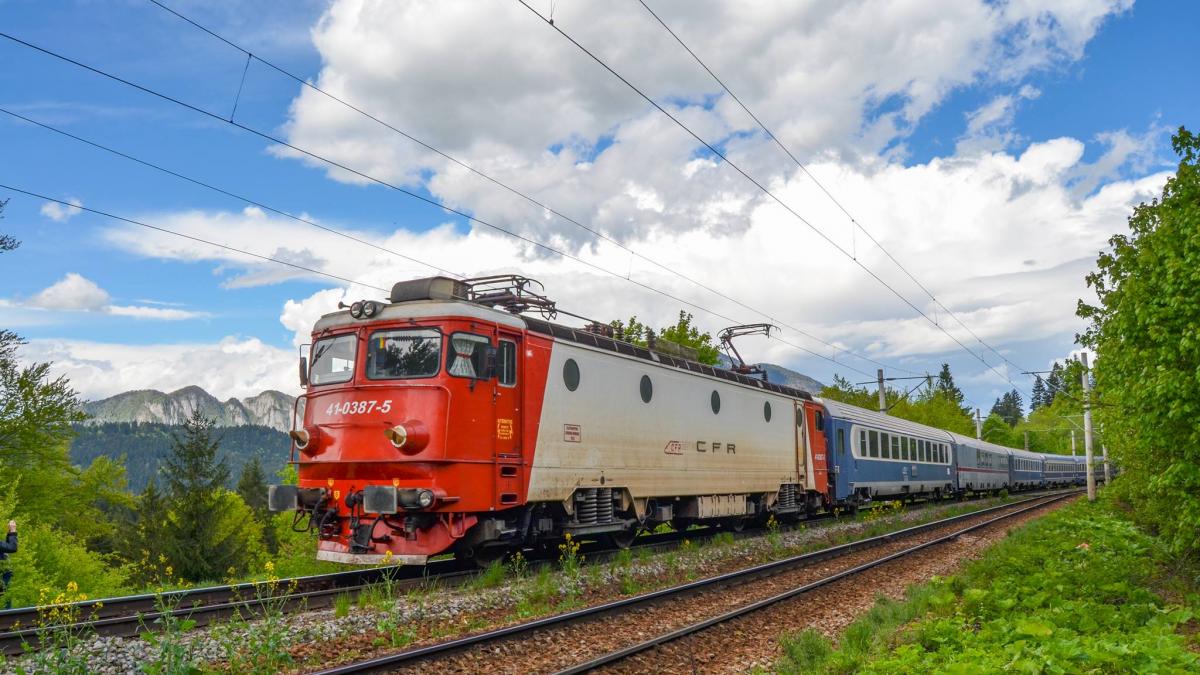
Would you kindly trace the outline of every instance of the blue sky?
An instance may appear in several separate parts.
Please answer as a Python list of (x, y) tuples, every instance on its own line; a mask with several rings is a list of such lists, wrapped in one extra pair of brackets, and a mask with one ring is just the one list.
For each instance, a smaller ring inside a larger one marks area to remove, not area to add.
[[(1067, 192), (1115, 147), (1111, 135), (1124, 132), (1132, 147), (1090, 183), (1081, 201), (1110, 185), (1133, 183), (1171, 168), (1168, 129), (1197, 123), (1200, 89), (1190, 85), (1199, 56), (1200, 5), (1192, 2), (1141, 2), (1103, 15), (1087, 38), (1053, 36), (1045, 52), (1019, 45), (1022, 28), (996, 34), (997, 52), (1013, 51), (1013, 59), (988, 54), (974, 73), (916, 72), (944, 89), (897, 132), (872, 135), (872, 124), (917, 98), (908, 87), (881, 110), (871, 106), (869, 93), (843, 88), (861, 118), (840, 136), (833, 122), (819, 142), (805, 135), (801, 112), (794, 121), (770, 107), (780, 93), (744, 85), (793, 135), (806, 158), (821, 158), (834, 193), (859, 195), (863, 212), (887, 214), (886, 189), (869, 189), (890, 167), (900, 173), (985, 153), (1015, 159), (1032, 147), (1065, 137), (1083, 144), (1079, 170), (1058, 181)], [(413, 130), (484, 166), (491, 162), (554, 206), (562, 201), (589, 215), (621, 210), (581, 184), (569, 194), (553, 159), (578, 151), (574, 166), (617, 162), (630, 143), (612, 142), (655, 122), (650, 111), (621, 95), (602, 72), (570, 55), (562, 65), (601, 91), (558, 88), (554, 96), (572, 102), (565, 114), (521, 118), (499, 112), (519, 103), (527, 78), (516, 78), (499, 93), (482, 89), (513, 72), (501, 63), (489, 74), (486, 54), (556, 46), (557, 38), (505, 4), (489, 9), (533, 36), (445, 46), (402, 36), (377, 46), (369, 28), (356, 28), (334, 12), (313, 32), (327, 5), (311, 1), (290, 12), (264, 2), (226, 3), (175, 2), (172, 6), (302, 77), (341, 76), (346, 88)], [(121, 374), (132, 351), (88, 352), (79, 343), (162, 349), (160, 359), (186, 358), (169, 347), (256, 340), (281, 363), (304, 331), (280, 319), (287, 302), (303, 304), (337, 283), (308, 277), (247, 286), (228, 282), (260, 268), (214, 255), (157, 254), (112, 236), (114, 222), (90, 212), (52, 220), (40, 200), (0, 190), (0, 198), (11, 198), (0, 228), (23, 241), (20, 250), (0, 256), (0, 322), (33, 341), (31, 355), (62, 354), (85, 396), (108, 395), (117, 387), (185, 385), (194, 371), (180, 365), (175, 379)], [(0, 38), (0, 106), (281, 209), (387, 241), (409, 241), (408, 255), (436, 257), (419, 236), (449, 222), (463, 247), (471, 245), (468, 225), (442, 211), (377, 186), (338, 181), (319, 168), (272, 152), (264, 140)], [(0, 0), (0, 30), (225, 116), (232, 108), (246, 61), (244, 55), (147, 2), (41, 2)], [(188, 214), (237, 214), (246, 205), (0, 114), (0, 182), (152, 223), (168, 222)], [(911, 328), (911, 315), (864, 294), (879, 292), (847, 263), (829, 272), (847, 280), (820, 294), (804, 283), (792, 292), (823, 297), (788, 321), (821, 327), (825, 337), (921, 372), (946, 359), (962, 372), (972, 399), (982, 406), (1008, 385), (989, 378), (972, 358), (950, 348), (915, 349), (890, 340)], [(379, 136), (310, 106), (297, 83), (252, 60), (237, 106), (237, 121), (298, 143), (318, 138), (330, 155), (355, 163), (338, 145)], [(449, 201), (541, 237), (558, 237), (575, 252), (590, 250), (563, 226), (541, 224), (537, 214), (516, 215), (434, 162), (391, 155), (362, 164), (431, 198)], [(1070, 321), (1032, 337), (1028, 325), (997, 325), (986, 339), (1024, 367), (1039, 367), (1072, 351)], [(723, 109), (715, 91), (682, 60), (660, 72), (638, 70), (639, 58), (610, 50), (610, 57), (666, 100), (685, 100), (694, 92), (714, 103), (695, 113), (718, 117)], [(670, 244), (636, 229), (610, 232), (633, 246), (675, 252), (684, 269), (702, 269), (705, 256), (678, 242), (715, 231), (662, 220), (652, 230), (681, 238)], [(251, 247), (262, 253), (303, 248), (311, 241), (303, 225), (287, 240), (264, 240), (228, 222), (207, 224), (206, 236)], [(71, 274), (79, 275), (108, 295), (85, 309), (31, 300)], [(729, 128), (721, 137), (761, 170), (792, 181), (769, 146), (753, 144), (754, 128)], [(654, 182), (673, 173), (648, 172), (610, 184), (644, 205), (688, 193)], [(966, 151), (971, 115), (1008, 96), (1012, 107), (981, 135), (985, 150)], [(283, 386), (293, 376), (290, 367), (282, 377), (202, 380), (223, 395), (243, 395), (258, 386)], [(828, 380), (836, 366), (767, 348), (760, 356)], [(458, 269), (471, 274), (493, 266), (523, 268), (522, 251), (492, 248), (496, 259), (472, 257)], [(361, 271), (380, 283), (389, 278), (364, 251), (361, 260), (327, 260), (330, 271)], [(986, 298), (1005, 296), (1003, 269), (992, 269), (965, 285)], [(935, 247), (917, 247), (902, 258), (912, 270), (934, 270), (944, 259)], [(880, 92), (906, 78), (904, 62), (872, 74), (861, 88)], [(601, 45), (605, 34), (564, 6), (560, 24)], [(608, 313), (661, 312), (666, 318), (674, 310), (631, 295)], [(561, 293), (576, 308), (611, 290), (600, 281)], [(108, 307), (175, 308), (192, 316), (168, 320), (111, 311)], [(461, 114), (482, 115), (462, 139), (438, 125), (445, 117)], [(404, 51), (413, 62), (394, 75), (387, 60), (371, 65), (373, 49)], [(1124, 225), (1107, 213), (1090, 219), (1094, 244)], [(663, 167), (696, 160), (696, 148), (664, 148)], [(757, 66), (715, 60), (732, 84)], [(988, 75), (1033, 52), (1042, 61), (1007, 75)], [(729, 248), (728, 266), (754, 271), (756, 260)], [(555, 124), (584, 108), (577, 123), (539, 135), (527, 130)], [(935, 291), (943, 300), (963, 285), (948, 272)], [(974, 316), (984, 299), (958, 298), (953, 308)], [(608, 9), (622, 20), (645, 21), (633, 5)], [(666, 3), (684, 29), (701, 21)], [(720, 36), (693, 32), (698, 47), (710, 48)], [(1059, 269), (1081, 255), (1067, 251), (1046, 267)], [(667, 61), (670, 42), (644, 47)], [(385, 17), (418, 32), (412, 15)], [(468, 15), (462, 21), (479, 23), (484, 36), (490, 17)], [(403, 106), (386, 107), (396, 88), (404, 91)], [(906, 30), (902, 17), (879, 32)], [(548, 267), (550, 278), (571, 278), (563, 269)], [(658, 130), (641, 145), (649, 147), (668, 132)], [(1084, 294), (1081, 283), (1064, 294)], [(805, 97), (804, 86), (785, 95)]]

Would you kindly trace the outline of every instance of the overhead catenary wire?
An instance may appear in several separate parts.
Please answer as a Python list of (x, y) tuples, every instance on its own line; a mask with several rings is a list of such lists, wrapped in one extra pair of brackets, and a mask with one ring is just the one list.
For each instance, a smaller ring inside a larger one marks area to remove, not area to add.
[[(808, 168), (725, 83), (644, 0), (637, 0), (646, 10), (679, 44), (721, 87), (763, 131), (819, 189), (849, 220), (855, 228), (862, 231), (878, 249), (939, 307), (979, 343), (1012, 367), (1022, 369), (981, 338), (971, 329), (951, 310), (942, 303), (928, 288), (864, 227), (861, 223)], [(852, 257), (858, 258), (855, 252)]]
[(463, 275), (356, 236), (289, 212), (186, 175), (152, 162), (145, 160), (108, 146), (12, 111), (0, 106), (0, 112), (60, 135), (177, 178), (265, 210), (311, 226), (357, 243), (371, 247), (411, 262), (419, 264), (439, 273), (457, 277), (461, 279)]
[[(590, 268), (704, 313), (735, 324), (743, 322), (645, 283), (632, 279), (572, 254), (509, 230), (455, 208), (441, 204), (435, 200), (360, 171), (290, 143), (284, 140), (163, 93), (3, 32), (0, 36), (21, 45), (119, 83), (172, 103), (207, 117), (230, 125), (268, 141), (290, 149), (312, 158), (456, 215)], [(784, 345), (866, 376), (867, 372), (805, 347), (780, 338), (774, 338)]]
[(234, 49), (246, 55), (247, 63), (252, 59), (295, 81), (304, 87), (328, 98), (504, 190), (524, 200), (537, 208), (579, 228), (627, 252), (631, 255), (683, 280), (747, 310), (764, 317), (798, 334), (834, 350), (835, 357), (840, 353), (849, 355), (877, 366), (910, 373), (914, 371), (881, 362), (873, 358), (827, 341), (729, 295), (672, 267), (647, 256), (603, 232), (561, 212), (545, 202), (526, 193), (423, 140), (338, 96), (247, 49), (197, 21), (158, 0), (148, 0), (153, 4)]
[(388, 289), (284, 260), (279, 258), (251, 252), (244, 249), (147, 223), (76, 203), (66, 201), (14, 186), (0, 183), (0, 188), (35, 198), (41, 199), (67, 207), (95, 214), (119, 221), (179, 237), (214, 247), (293, 268), (297, 270), (333, 279), (342, 282), (388, 293)]
[(566, 32), (557, 24), (549, 22), (541, 13), (524, 0), (515, 0), (521, 5), (590, 58), (715, 155), (830, 245), (854, 263), (885, 288), (969, 354), (979, 361), (989, 370), (1014, 387), (1020, 389), (1009, 377), (990, 364), (982, 357), (949, 332), (923, 310), (830, 237), (728, 157), (712, 144), (700, 136), (678, 118), (622, 75), (606, 62)]

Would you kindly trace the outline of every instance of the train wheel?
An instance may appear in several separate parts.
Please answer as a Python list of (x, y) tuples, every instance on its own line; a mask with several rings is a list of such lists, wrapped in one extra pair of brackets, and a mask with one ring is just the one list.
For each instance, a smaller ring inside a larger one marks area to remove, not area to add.
[(744, 518), (732, 518), (722, 523), (722, 528), (730, 531), (739, 533), (745, 530), (748, 519)]

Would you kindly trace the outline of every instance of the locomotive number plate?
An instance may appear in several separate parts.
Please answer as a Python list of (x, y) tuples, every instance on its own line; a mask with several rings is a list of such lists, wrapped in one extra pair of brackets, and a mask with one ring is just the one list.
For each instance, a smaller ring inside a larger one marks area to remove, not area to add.
[(391, 409), (393, 402), (389, 399), (381, 401), (374, 400), (364, 401), (348, 401), (340, 403), (331, 403), (327, 408), (325, 412), (326, 416), (339, 415), (349, 415), (364, 414), (376, 411), (387, 414)]

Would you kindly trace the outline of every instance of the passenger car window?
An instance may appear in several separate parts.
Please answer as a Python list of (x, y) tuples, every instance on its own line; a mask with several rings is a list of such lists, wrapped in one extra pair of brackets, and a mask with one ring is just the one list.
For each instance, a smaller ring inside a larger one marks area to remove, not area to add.
[(478, 378), (483, 371), (483, 365), (486, 348), (490, 343), (489, 337), (468, 333), (453, 333), (450, 339), (450, 348), (447, 358), (447, 370), (449, 374), (457, 377)]

